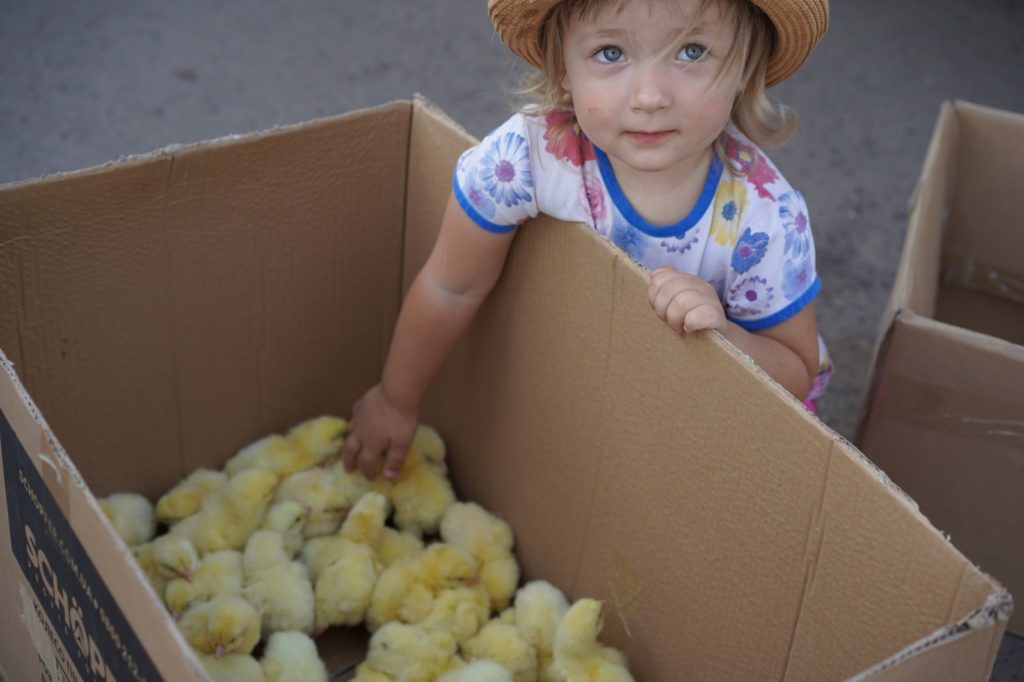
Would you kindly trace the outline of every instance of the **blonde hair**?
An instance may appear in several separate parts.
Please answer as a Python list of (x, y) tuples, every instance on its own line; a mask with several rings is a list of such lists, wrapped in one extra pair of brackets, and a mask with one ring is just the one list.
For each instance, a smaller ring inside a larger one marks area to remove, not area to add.
[[(775, 31), (768, 17), (749, 0), (701, 0), (697, 15), (703, 14), (715, 2), (722, 8), (726, 20), (731, 20), (736, 29), (735, 40), (711, 88), (735, 87), (738, 82), (743, 84), (733, 103), (731, 122), (758, 146), (769, 148), (783, 145), (795, 131), (797, 123), (796, 112), (773, 99), (767, 92), (766, 77), (769, 62), (775, 43)], [(518, 108), (524, 113), (538, 115), (572, 108), (572, 97), (561, 85), (565, 72), (562, 39), (572, 18), (588, 18), (601, 9), (621, 11), (630, 0), (563, 0), (554, 7), (542, 26), (541, 44), (544, 50), (543, 69), (531, 71), (524, 76), (521, 88), (517, 92), (523, 104)], [(551, 135), (562, 136), (578, 124), (574, 115), (552, 125)], [(735, 164), (726, 163), (723, 134), (714, 143), (714, 152), (724, 166), (734, 173), (739, 171)], [(664, 52), (677, 51), (682, 46), (672, 44)], [(667, 0), (646, 0), (652, 2)]]

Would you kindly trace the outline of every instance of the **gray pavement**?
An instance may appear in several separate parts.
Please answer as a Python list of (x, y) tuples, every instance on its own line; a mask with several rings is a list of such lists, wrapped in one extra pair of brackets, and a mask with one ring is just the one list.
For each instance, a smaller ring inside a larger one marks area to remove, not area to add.
[[(0, 183), (88, 166), (165, 146), (294, 123), (423, 93), (476, 136), (483, 135), (508, 115), (506, 91), (518, 67), (490, 28), (483, 0), (435, 0), (431, 2), (294, 0), (290, 3), (247, 0), (156, 2), (152, 0), (0, 0)], [(824, 421), (851, 439), (872, 350), (901, 249), (910, 198), (942, 100), (963, 99), (1024, 113), (1024, 4), (1017, 0), (833, 0), (831, 30), (802, 71), (776, 89), (776, 96), (800, 112), (801, 128), (793, 142), (771, 154), (791, 183), (803, 192), (809, 204), (824, 288), (818, 303), (819, 326), (838, 365), (838, 374), (820, 412)], [(992, 680), (1024, 680), (1024, 640), (1006, 638)]]

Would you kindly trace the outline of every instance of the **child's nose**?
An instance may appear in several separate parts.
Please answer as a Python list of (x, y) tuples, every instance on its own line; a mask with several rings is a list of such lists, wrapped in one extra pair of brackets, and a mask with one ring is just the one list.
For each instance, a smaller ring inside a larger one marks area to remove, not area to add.
[(642, 111), (655, 111), (669, 107), (671, 96), (662, 65), (656, 63), (643, 66), (637, 70), (633, 84), (632, 101), (633, 108)]

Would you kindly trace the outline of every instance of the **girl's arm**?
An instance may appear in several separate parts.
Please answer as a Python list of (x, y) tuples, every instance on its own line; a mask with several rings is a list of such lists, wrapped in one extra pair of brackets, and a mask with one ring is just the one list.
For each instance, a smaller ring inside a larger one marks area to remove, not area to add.
[(816, 321), (813, 302), (785, 321), (766, 329), (751, 333), (726, 318), (722, 304), (715, 291), (709, 284), (698, 276), (679, 272), (668, 266), (652, 272), (648, 294), (650, 302), (656, 313), (676, 332), (687, 333), (703, 329), (716, 329), (740, 349), (749, 355), (768, 374), (801, 401), (806, 399), (818, 370), (818, 346)]
[(501, 273), (514, 233), (495, 234), (480, 228), (466, 214), (452, 194), (449, 198), (437, 240), (426, 263), (414, 281), (401, 308), (380, 383), (365, 393), (353, 406), (349, 435), (342, 449), (342, 458), (347, 471), (354, 471), (357, 465), (368, 478), (375, 478), (380, 457), (385, 454), (384, 474), (391, 479), (397, 476), (416, 429), (420, 403), (436, 373), (469, 324)]
[(729, 320), (723, 334), (735, 345), (749, 355), (774, 379), (801, 401), (806, 399), (818, 370), (818, 346), (816, 322), (813, 302), (790, 318), (772, 327), (750, 333)]

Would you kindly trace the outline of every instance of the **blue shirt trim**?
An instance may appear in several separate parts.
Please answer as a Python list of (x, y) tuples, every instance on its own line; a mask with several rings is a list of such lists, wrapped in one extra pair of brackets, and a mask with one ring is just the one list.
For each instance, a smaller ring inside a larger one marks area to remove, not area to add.
[(820, 292), (821, 282), (817, 275), (811, 286), (799, 297), (787, 306), (766, 318), (751, 320), (742, 320), (726, 315), (727, 319), (748, 331), (759, 331), (777, 325), (795, 315), (808, 305)]
[(459, 184), (456, 170), (453, 174), (452, 184), (455, 197), (459, 204), (470, 219), (481, 228), (493, 233), (502, 234), (508, 233), (514, 231), (518, 226), (518, 224), (504, 225), (494, 223), (488, 220), (483, 216), (479, 212), (472, 204), (463, 192)]
[(610, 161), (606, 153), (595, 145), (594, 149), (603, 181), (614, 203), (621, 214), (631, 225), (647, 235), (658, 238), (681, 237), (702, 218), (711, 203), (716, 191), (722, 171), (722, 165), (716, 155), (712, 155), (711, 162), (704, 186), (696, 203), (689, 213), (675, 224), (664, 226), (656, 226), (645, 220), (631, 204), (619, 185)]

